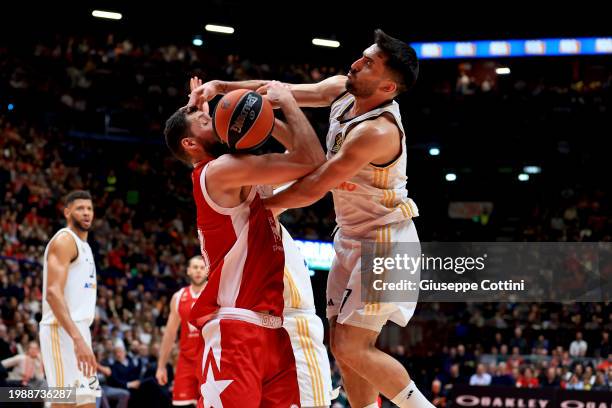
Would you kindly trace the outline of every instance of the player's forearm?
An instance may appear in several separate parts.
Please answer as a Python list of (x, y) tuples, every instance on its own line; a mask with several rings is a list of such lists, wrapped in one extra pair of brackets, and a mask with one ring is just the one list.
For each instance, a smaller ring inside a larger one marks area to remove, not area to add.
[(274, 127), (272, 132), (272, 136), (285, 147), (288, 151), (293, 151), (293, 136), (287, 124), (277, 119), (275, 119)]
[(73, 340), (80, 338), (81, 334), (71, 317), (63, 295), (60, 290), (48, 288), (46, 298), (49, 305), (59, 323)]
[(158, 367), (165, 367), (169, 359), (172, 349), (174, 343), (176, 339), (176, 332), (171, 333), (167, 326), (163, 336), (159, 354), (158, 363)]
[(263, 80), (258, 80), (236, 81), (228, 81), (214, 80), (213, 82), (216, 88), (220, 94), (225, 94), (230, 92), (234, 90), (243, 89), (256, 90), (266, 85), (271, 81)]
[(321, 165), (325, 160), (325, 156), (321, 145), (314, 130), (302, 111), (299, 108), (294, 99), (289, 101), (283, 101), (281, 107), (285, 116), (290, 131), (293, 136), (292, 150), (290, 151), (299, 161), (317, 166)]
[(264, 199), (264, 204), (267, 208), (274, 209), (285, 209), (306, 207), (316, 202), (324, 196), (326, 192), (318, 189), (312, 173), (310, 175), (298, 181), (285, 190), (268, 198)]

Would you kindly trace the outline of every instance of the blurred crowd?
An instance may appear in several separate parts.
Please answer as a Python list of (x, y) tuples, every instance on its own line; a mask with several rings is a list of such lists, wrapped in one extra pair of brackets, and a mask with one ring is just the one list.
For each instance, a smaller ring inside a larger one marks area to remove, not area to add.
[[(187, 74), (226, 79), (273, 78), (289, 82), (314, 82), (343, 71), (327, 64), (265, 64), (235, 55), (211, 55), (193, 46), (150, 46), (110, 37), (100, 40), (85, 38), (52, 38), (19, 52), (0, 48), (0, 94), (10, 96), (15, 109), (0, 116), (0, 359), (10, 382), (41, 381), (37, 335), (42, 295), (41, 259), (48, 239), (62, 226), (61, 198), (72, 189), (87, 189), (93, 193), (96, 216), (90, 238), (98, 269), (98, 305), (92, 330), (101, 381), (107, 396), (119, 407), (167, 403), (168, 389), (156, 385), (152, 377), (172, 293), (185, 284), (186, 260), (198, 252), (189, 170), (169, 156), (160, 140), (164, 120), (186, 101)], [(393, 346), (392, 351), (414, 376), (421, 389), (429, 389), (435, 406), (443, 406), (453, 384), (500, 385), (519, 387), (558, 387), (589, 390), (612, 389), (612, 356), (608, 340), (612, 329), (611, 304), (499, 304), (420, 304), (415, 322), (436, 322), (429, 347)], [(406, 106), (412, 114), (409, 127), (414, 129), (416, 148), (420, 142), (443, 128), (431, 124), (444, 122), (456, 132), (476, 126), (465, 113), (475, 109), (469, 98), (483, 98), (487, 112), (506, 107), (512, 97), (518, 106), (525, 96), (542, 95), (540, 117), (551, 122), (566, 110), (551, 93), (574, 99), (584, 116), (609, 107), (610, 80), (568, 83), (566, 90), (543, 83), (536, 86), (515, 82), (508, 86), (493, 77), (477, 79), (464, 67), (434, 87), (427, 76)], [(541, 186), (532, 203), (521, 202), (526, 211), (513, 223), (512, 239), (530, 241), (610, 241), (609, 194), (603, 189), (568, 178), (565, 189), (553, 184)], [(447, 217), (445, 205), (458, 195), (444, 194), (426, 165), (431, 161), (422, 150), (411, 156), (423, 171), (414, 171), (420, 208), (432, 208), (418, 220), (421, 238), (458, 238), (455, 232), (465, 225)], [(328, 197), (312, 207), (284, 213), (282, 221), (297, 238), (329, 241), (334, 225), (334, 210)], [(504, 215), (502, 206), (491, 215), (491, 223), (474, 231), (476, 237), (493, 240), (507, 232), (498, 220)], [(327, 130), (327, 111), (306, 111), (321, 139)], [(555, 147), (564, 158), (577, 156), (573, 140)], [(113, 141), (98, 135), (127, 136)], [(334, 367), (334, 382), (339, 382), (338, 370)], [(496, 95), (490, 107), (487, 95)], [(336, 406), (345, 406), (341, 396)]]

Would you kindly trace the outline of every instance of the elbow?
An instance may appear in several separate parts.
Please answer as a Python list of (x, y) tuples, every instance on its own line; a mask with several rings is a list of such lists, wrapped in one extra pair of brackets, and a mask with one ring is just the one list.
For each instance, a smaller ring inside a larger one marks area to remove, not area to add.
[(59, 289), (55, 287), (49, 287), (47, 288), (46, 297), (47, 301), (50, 305), (53, 304), (62, 297), (62, 293), (60, 293)]
[(317, 168), (323, 165), (326, 161), (326, 157), (322, 150), (315, 156), (314, 162)]

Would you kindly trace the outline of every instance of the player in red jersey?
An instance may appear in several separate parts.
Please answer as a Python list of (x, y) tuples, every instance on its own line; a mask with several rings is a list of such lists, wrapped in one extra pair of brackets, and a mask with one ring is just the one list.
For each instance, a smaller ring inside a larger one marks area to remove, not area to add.
[(300, 178), (312, 171), (324, 161), (323, 151), (315, 133), (287, 87), (273, 82), (266, 98), (283, 110), (287, 123), (276, 121), (273, 136), (288, 149), (286, 154), (219, 154), (224, 146), (214, 133), (207, 108), (197, 107), (198, 95), (192, 95), (190, 103), (173, 114), (166, 124), (165, 134), (168, 147), (176, 157), (194, 166), (192, 177), (197, 213), (197, 225), (203, 259), (210, 265), (209, 283), (191, 311), (191, 323), (202, 330), (204, 345), (202, 367), (201, 406), (218, 408), (299, 407), (300, 399), (292, 346), (287, 332), (282, 328), (283, 300), (284, 251), (278, 223), (271, 211), (264, 207), (260, 195), (261, 185), (276, 185)]
[(203, 341), (198, 329), (189, 324), (189, 315), (192, 308), (206, 284), (208, 276), (208, 267), (204, 262), (201, 256), (195, 256), (190, 259), (188, 264), (187, 273), (191, 281), (190, 285), (182, 288), (172, 296), (169, 315), (161, 344), (156, 375), (156, 379), (160, 385), (166, 385), (168, 382), (166, 366), (176, 338), (177, 332), (180, 326), (179, 353), (174, 381), (172, 401), (173, 406), (179, 406), (196, 405), (199, 398), (199, 369), (201, 362), (201, 355), (203, 348)]

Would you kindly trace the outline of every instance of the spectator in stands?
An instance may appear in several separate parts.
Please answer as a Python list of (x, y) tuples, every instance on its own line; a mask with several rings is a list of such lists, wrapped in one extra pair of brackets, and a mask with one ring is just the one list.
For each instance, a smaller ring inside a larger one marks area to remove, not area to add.
[[(97, 400), (96, 408), (110, 408), (110, 402), (115, 401), (116, 403), (115, 408), (127, 408), (130, 396), (130, 392), (126, 389), (115, 387), (108, 385), (108, 378), (112, 376), (112, 369), (108, 366), (98, 363), (98, 367), (100, 383), (102, 390), (102, 397)], [(99, 357), (97, 361), (101, 361)]]
[(442, 408), (446, 407), (446, 397), (442, 393), (442, 382), (438, 379), (434, 379), (432, 382), (430, 394), (427, 396), (429, 401), (437, 408)]
[(14, 354), (11, 350), (11, 343), (9, 340), (8, 333), (6, 325), (0, 323), (0, 361), (6, 359), (10, 357)]
[(28, 386), (38, 387), (43, 386), (45, 382), (41, 356), (39, 346), (37, 342), (31, 341), (28, 345), (27, 353), (23, 354), (19, 354), (1, 361), (2, 366), (7, 370), (12, 369), (9, 373), (7, 381), (9, 386)]
[(611, 366), (612, 368), (612, 353), (609, 353), (607, 359), (602, 361), (597, 367), (597, 370), (600, 371), (606, 372)]
[(578, 331), (576, 334), (575, 340), (571, 342), (570, 346), (569, 351), (570, 356), (575, 357), (585, 357), (587, 352), (588, 347), (587, 342), (583, 339), (582, 332)]
[(568, 383), (567, 383), (565, 388), (568, 390), (583, 390), (584, 388), (584, 384), (579, 378), (576, 374), (572, 374)]
[(491, 385), (506, 386), (515, 386), (516, 379), (508, 372), (507, 363), (502, 361), (498, 365), (496, 369), (495, 374), (492, 378)]
[(602, 339), (598, 347), (597, 352), (598, 356), (603, 358), (611, 354), (612, 352), (612, 348), (610, 342), (609, 336), (609, 332), (605, 331), (603, 332), (602, 333)]
[(546, 371), (546, 375), (544, 377), (542, 381), (540, 381), (540, 385), (544, 388), (559, 388), (561, 384), (559, 378), (556, 373), (556, 369), (553, 367), (548, 367)]
[(612, 391), (612, 389), (606, 382), (605, 376), (603, 372), (599, 372), (596, 374), (596, 378), (592, 387), (591, 386), (591, 390), (596, 391)]
[(475, 386), (487, 386), (491, 384), (492, 378), (490, 374), (486, 370), (485, 364), (480, 363), (482, 364), (478, 364), (476, 372), (470, 378), (469, 384)]
[(546, 355), (548, 354), (549, 344), (550, 344), (543, 334), (538, 335), (538, 339), (534, 342), (532, 350), (533, 355), (534, 354), (542, 355)]
[(527, 342), (525, 338), (523, 336), (522, 330), (520, 327), (516, 327), (514, 331), (514, 336), (510, 341), (510, 346), (513, 350), (517, 346), (519, 350), (519, 354), (525, 354), (526, 352), (527, 346)]
[(457, 363), (455, 363), (450, 366), (449, 374), (445, 382), (444, 387), (444, 392), (447, 394), (452, 389), (454, 385), (459, 384), (466, 384), (467, 382), (465, 378), (461, 374), (460, 369), (460, 365)]
[(531, 368), (528, 367), (523, 370), (516, 383), (516, 386), (520, 388), (539, 388), (539, 383), (537, 378), (533, 376), (533, 372)]
[(140, 384), (138, 367), (134, 365), (133, 361), (128, 357), (125, 348), (119, 346), (115, 346), (113, 360), (101, 365), (109, 367), (111, 371), (109, 375), (105, 373), (107, 376), (107, 382), (111, 387), (120, 388), (125, 390), (129, 390), (131, 395), (139, 388)]

